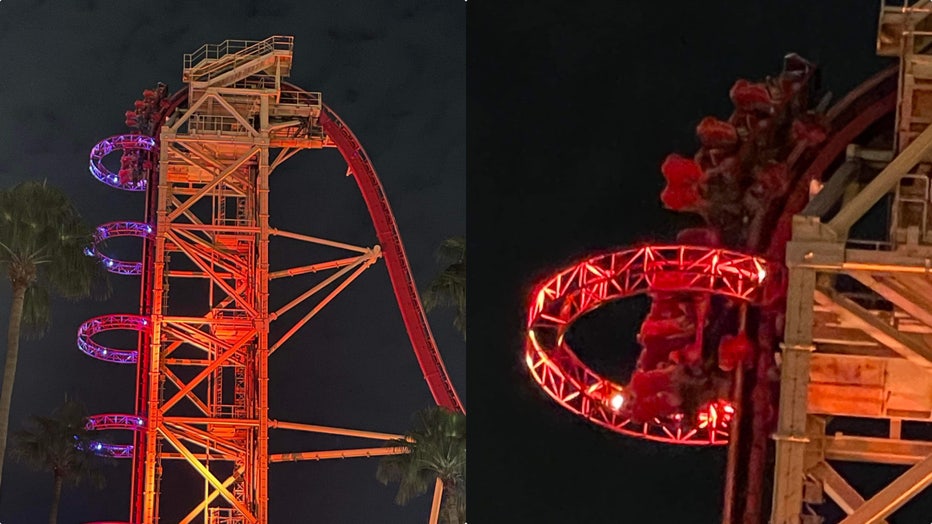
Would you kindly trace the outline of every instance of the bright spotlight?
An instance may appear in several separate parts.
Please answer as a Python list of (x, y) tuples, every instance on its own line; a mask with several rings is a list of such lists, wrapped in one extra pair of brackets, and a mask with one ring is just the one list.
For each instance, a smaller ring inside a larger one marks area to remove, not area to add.
[(621, 393), (617, 393), (610, 399), (610, 404), (613, 410), (617, 410), (621, 408), (624, 402), (624, 398)]

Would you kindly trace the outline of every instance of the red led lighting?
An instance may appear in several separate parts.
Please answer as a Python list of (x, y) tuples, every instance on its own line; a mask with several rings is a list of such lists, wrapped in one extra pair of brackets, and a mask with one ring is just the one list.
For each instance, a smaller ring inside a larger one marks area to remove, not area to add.
[(564, 335), (578, 318), (612, 301), (650, 292), (701, 293), (719, 295), (751, 303), (760, 301), (769, 266), (762, 258), (716, 248), (671, 245), (667, 246), (648, 246), (609, 253), (589, 258), (554, 274), (537, 287), (532, 295), (528, 318), (525, 360), (533, 379), (562, 406), (594, 423), (619, 433), (661, 442), (691, 445), (719, 445), (727, 442), (729, 424), (736, 410), (726, 398), (703, 405), (694, 420), (680, 412), (644, 423), (634, 422), (625, 410), (626, 386), (604, 378), (584, 364), (564, 340)]

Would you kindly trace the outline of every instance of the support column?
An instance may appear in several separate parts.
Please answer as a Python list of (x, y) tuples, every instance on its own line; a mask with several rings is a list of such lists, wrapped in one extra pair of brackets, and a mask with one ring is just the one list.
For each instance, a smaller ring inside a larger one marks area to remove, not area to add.
[(778, 429), (774, 437), (776, 441), (776, 456), (772, 524), (800, 524), (803, 499), (804, 467), (804, 457), (808, 440), (806, 430), (809, 373), (811, 352), (815, 349), (812, 342), (813, 314), (813, 299), (816, 277), (814, 270), (790, 266), (787, 296), (787, 311), (782, 349), (781, 381), (779, 405)]
[(259, 315), (257, 328), (259, 337), (257, 352), (258, 396), (258, 438), (255, 461), (257, 470), (256, 483), (256, 494), (258, 505), (258, 524), (268, 524), (268, 463), (269, 459), (268, 440), (269, 419), (268, 414), (269, 404), (268, 393), (269, 375), (268, 370), (269, 342), (268, 337), (270, 320), (269, 315), (269, 207), (269, 96), (260, 96), (260, 147), (257, 179), (259, 240), (258, 245), (259, 258), (256, 279), (258, 290), (258, 307)]

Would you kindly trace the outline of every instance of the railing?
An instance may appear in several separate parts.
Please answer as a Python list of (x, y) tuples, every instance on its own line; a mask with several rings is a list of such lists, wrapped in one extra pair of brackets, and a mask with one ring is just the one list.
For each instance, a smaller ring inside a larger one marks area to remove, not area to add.
[(273, 90), (277, 88), (276, 83), (276, 77), (272, 75), (254, 74), (236, 82), (230, 85), (230, 87), (240, 89)]
[(879, 251), (889, 251), (894, 249), (894, 243), (890, 241), (885, 241), (861, 239), (848, 239), (846, 242), (846, 248), (853, 249), (859, 249)]
[(230, 135), (247, 135), (248, 131), (235, 117), (222, 115), (207, 115), (195, 114), (188, 121), (188, 133), (194, 135), (199, 135), (208, 134), (219, 135), (223, 134)]
[(272, 36), (261, 41), (241, 40), (227, 40), (219, 44), (206, 44), (193, 53), (184, 54), (184, 68), (188, 69), (205, 60), (216, 60), (228, 56), (251, 56), (268, 53), (274, 51), (293, 51), (293, 36)]
[(288, 105), (307, 105), (318, 108), (321, 107), (321, 92), (291, 91), (287, 91), (283, 90), (280, 97), (279, 104)]
[(259, 56), (269, 54), (275, 51), (293, 51), (293, 37), (287, 36), (273, 36), (261, 41), (233, 40), (227, 40), (220, 44), (206, 44), (193, 53), (184, 55), (184, 70), (188, 81), (198, 80), (202, 81), (209, 80), (213, 77)]

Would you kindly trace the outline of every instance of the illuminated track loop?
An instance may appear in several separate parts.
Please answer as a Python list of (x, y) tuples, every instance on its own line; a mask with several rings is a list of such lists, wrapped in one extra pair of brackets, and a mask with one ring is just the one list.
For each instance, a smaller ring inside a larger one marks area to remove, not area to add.
[(535, 289), (528, 317), (525, 360), (533, 378), (550, 396), (567, 409), (593, 422), (616, 432), (656, 441), (693, 445), (715, 445), (727, 443), (728, 425), (734, 410), (727, 401), (721, 400), (705, 407), (693, 422), (679, 414), (645, 423), (637, 423), (626, 417), (620, 409), (625, 393), (623, 386), (600, 376), (581, 361), (564, 341), (564, 335), (577, 319), (611, 301), (649, 292), (708, 293), (753, 303), (761, 298), (768, 269), (767, 263), (759, 258), (726, 250), (694, 246), (658, 246), (625, 250), (592, 257), (555, 274)]
[(110, 171), (103, 163), (104, 158), (115, 150), (121, 150), (125, 153), (153, 152), (156, 148), (156, 142), (154, 138), (139, 134), (125, 134), (107, 138), (101, 141), (91, 149), (89, 171), (100, 181), (114, 188), (130, 191), (145, 191), (147, 186), (146, 180), (148, 175), (144, 174), (137, 179), (122, 180), (118, 174)]
[[(99, 414), (87, 417), (85, 428), (88, 431), (120, 430), (139, 431), (145, 428), (145, 419), (136, 415), (126, 414)], [(116, 444), (96, 441), (90, 443), (91, 450), (97, 455), (120, 459), (133, 457), (133, 444)]]
[(126, 275), (140, 275), (142, 271), (142, 263), (122, 261), (103, 254), (99, 249), (99, 244), (110, 238), (127, 237), (153, 238), (153, 228), (149, 224), (138, 222), (122, 221), (102, 224), (98, 226), (93, 237), (93, 244), (84, 249), (86, 255), (96, 257), (107, 271), (117, 274)]
[(92, 336), (105, 331), (122, 330), (131, 330), (139, 332), (148, 330), (148, 320), (143, 316), (128, 314), (113, 314), (93, 318), (86, 321), (79, 327), (77, 337), (78, 348), (86, 354), (100, 360), (123, 364), (136, 364), (138, 353), (136, 349), (132, 350), (113, 348), (102, 345), (93, 341)]
[(324, 105), (318, 122), (345, 159), (359, 187), (376, 230), (395, 295), (399, 305), (405, 326), (426, 381), (436, 403), (440, 406), (464, 413), (464, 408), (451, 382), (426, 319), (393, 215), (381, 184), (374, 169), (360, 143), (349, 128), (331, 109)]

